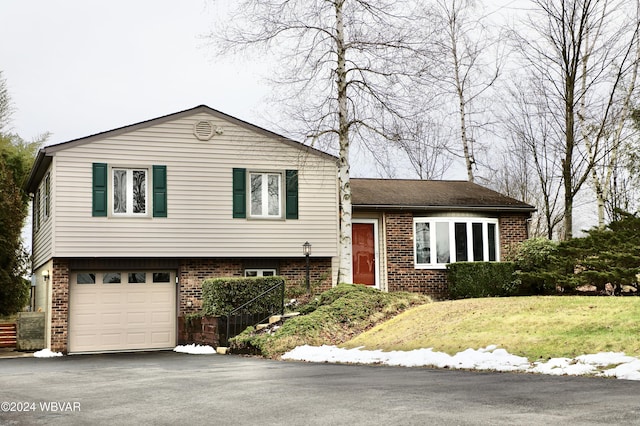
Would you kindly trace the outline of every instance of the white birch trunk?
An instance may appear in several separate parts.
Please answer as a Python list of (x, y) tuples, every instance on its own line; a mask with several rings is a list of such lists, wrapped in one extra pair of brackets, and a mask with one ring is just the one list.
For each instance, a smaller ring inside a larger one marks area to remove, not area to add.
[(343, 0), (339, 0), (335, 2), (336, 14), (336, 45), (337, 57), (336, 80), (337, 87), (339, 138), (339, 154), (338, 175), (340, 210), (339, 260), (338, 283), (352, 283), (352, 212), (350, 178), (349, 145), (349, 132), (347, 102), (347, 92), (344, 37), (343, 18)]

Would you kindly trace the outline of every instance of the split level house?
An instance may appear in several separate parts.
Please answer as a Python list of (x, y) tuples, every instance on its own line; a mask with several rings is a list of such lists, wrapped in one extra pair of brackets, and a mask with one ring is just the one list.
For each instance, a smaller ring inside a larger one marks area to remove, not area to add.
[[(176, 345), (177, 317), (198, 311), (201, 306), (201, 284), (209, 277), (281, 275), (291, 282), (304, 282), (307, 265), (301, 245), (311, 243), (310, 277), (317, 291), (335, 286), (338, 266), (338, 207), (337, 158), (203, 105), (180, 112), (40, 149), (26, 186), (33, 199), (32, 266), (36, 309), (46, 313), (46, 346), (55, 351), (74, 353), (172, 348)], [(385, 291), (410, 290), (442, 298), (447, 296), (445, 264), (457, 261), (499, 261), (506, 247), (527, 238), (527, 221), (534, 207), (470, 182), (367, 179), (352, 179), (353, 223), (353, 282), (370, 285)]]

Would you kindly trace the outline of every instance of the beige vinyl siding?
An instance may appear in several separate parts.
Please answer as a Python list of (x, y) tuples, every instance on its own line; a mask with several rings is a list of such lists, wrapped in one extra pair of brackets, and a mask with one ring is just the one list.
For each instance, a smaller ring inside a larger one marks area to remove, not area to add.
[[(41, 200), (39, 204), (40, 225), (37, 230), (32, 226), (32, 266), (34, 269), (50, 259), (53, 255), (53, 229), (55, 206), (55, 173), (53, 173), (55, 161), (44, 175), (38, 187)], [(50, 213), (49, 217), (45, 217), (45, 208), (44, 197), (45, 185), (44, 178), (48, 173), (50, 177)]]
[[(56, 172), (56, 212), (55, 231), (56, 257), (102, 257), (211, 257), (300, 256), (304, 241), (312, 242), (314, 256), (335, 256), (337, 252), (337, 192), (335, 160), (327, 156), (307, 153), (299, 148), (241, 126), (203, 113), (166, 122), (147, 128), (59, 150), (55, 154)], [(152, 210), (151, 165), (167, 165), (168, 218), (152, 218), (92, 217), (92, 165), (95, 161), (113, 166), (149, 168), (147, 209)], [(232, 168), (245, 168), (249, 171), (281, 171), (295, 169), (299, 170), (299, 220), (232, 219)], [(207, 141), (200, 141), (193, 134), (193, 123), (204, 119), (222, 127), (225, 132)]]

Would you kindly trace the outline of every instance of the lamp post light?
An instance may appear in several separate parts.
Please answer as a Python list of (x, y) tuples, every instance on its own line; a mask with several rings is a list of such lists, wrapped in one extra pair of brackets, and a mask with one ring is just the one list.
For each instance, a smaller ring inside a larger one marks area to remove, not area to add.
[(302, 245), (303, 249), (303, 254), (305, 255), (306, 259), (306, 285), (307, 293), (310, 294), (310, 264), (311, 244), (307, 241)]

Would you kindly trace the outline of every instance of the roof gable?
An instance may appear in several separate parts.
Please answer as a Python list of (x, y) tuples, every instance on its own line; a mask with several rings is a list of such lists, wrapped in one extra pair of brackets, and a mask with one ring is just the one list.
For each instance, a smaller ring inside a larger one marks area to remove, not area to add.
[(283, 136), (258, 126), (226, 114), (205, 105), (200, 105), (193, 108), (159, 117), (76, 139), (44, 147), (39, 151), (28, 179), (25, 185), (28, 191), (32, 192), (51, 162), (51, 157), (57, 152), (93, 142), (162, 124), (166, 122), (204, 113), (251, 131), (286, 144), (307, 153), (323, 157), (334, 161), (338, 160), (335, 156)]
[(350, 182), (352, 193), (352, 203), (354, 207), (364, 207), (384, 209), (401, 209), (452, 210), (517, 210), (530, 212), (535, 210), (535, 207), (482, 186), (466, 181), (425, 180), (389, 179), (362, 179), (352, 178)]

